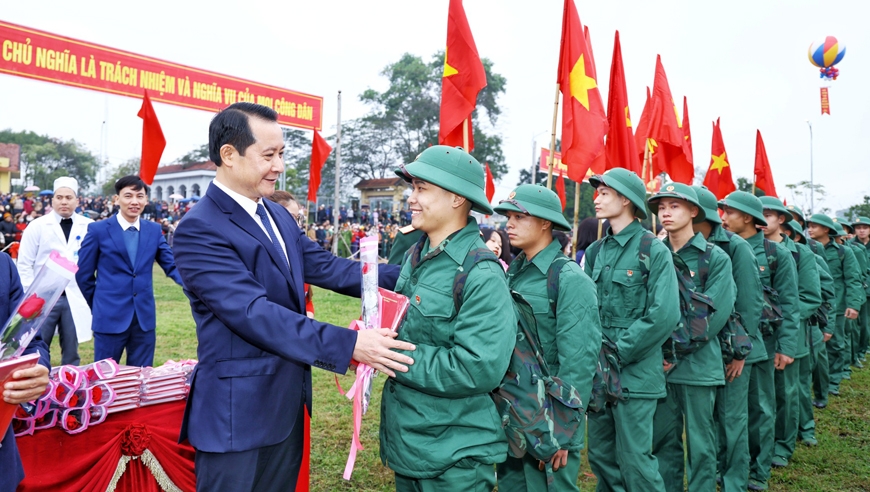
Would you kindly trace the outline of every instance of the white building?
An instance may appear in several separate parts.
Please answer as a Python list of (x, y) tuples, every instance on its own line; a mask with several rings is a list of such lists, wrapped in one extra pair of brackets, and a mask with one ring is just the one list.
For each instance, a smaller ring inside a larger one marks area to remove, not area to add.
[(151, 189), (151, 200), (171, 202), (170, 195), (177, 194), (187, 199), (194, 196), (203, 197), (211, 181), (216, 177), (216, 165), (210, 161), (198, 163), (169, 165), (158, 167)]

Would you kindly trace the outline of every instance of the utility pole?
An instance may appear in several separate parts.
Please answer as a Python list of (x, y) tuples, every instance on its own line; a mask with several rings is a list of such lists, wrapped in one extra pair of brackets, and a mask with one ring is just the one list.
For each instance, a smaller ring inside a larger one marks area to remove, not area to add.
[(813, 164), (813, 134), (811, 121), (807, 120), (807, 123), (809, 127), (810, 135), (810, 178), (811, 194), (810, 215), (813, 215), (814, 211), (814, 187)]

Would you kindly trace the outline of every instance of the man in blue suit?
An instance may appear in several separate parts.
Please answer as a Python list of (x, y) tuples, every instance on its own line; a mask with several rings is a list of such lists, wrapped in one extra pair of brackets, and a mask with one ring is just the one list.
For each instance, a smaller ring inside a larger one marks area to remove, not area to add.
[(160, 224), (139, 219), (146, 202), (149, 188), (139, 176), (131, 175), (120, 178), (115, 184), (119, 211), (117, 215), (91, 224), (80, 249), (76, 280), (93, 314), (94, 360), (111, 358), (120, 363), (123, 351), (127, 352), (127, 366), (153, 366), (156, 322), (152, 275), (153, 264), (156, 260), (169, 278), (182, 285), (172, 252), (164, 238)]
[[(383, 329), (356, 332), (305, 317), (304, 282), (356, 297), (361, 295), (360, 263), (334, 257), (306, 237), (286, 209), (263, 198), (271, 195), (283, 170), (284, 141), (275, 110), (251, 103), (236, 103), (216, 114), (209, 127), (209, 156), (217, 166), (216, 176), (203, 199), (183, 218), (176, 231), (173, 248), (196, 324), (199, 362), (194, 373), (179, 440), (188, 439), (196, 450), (197, 489), (211, 491), (294, 490), (302, 458), (304, 410), (311, 411), (311, 366), (345, 374), (352, 358), (394, 377), (394, 371), (405, 371), (413, 359), (390, 349), (414, 350), (414, 344), (394, 340), (395, 334)], [(380, 265), (380, 286), (393, 288), (400, 272), (397, 266)]]
[[(39, 363), (34, 368), (19, 370), (13, 373), (13, 381), (7, 382), (2, 389), (2, 398), (6, 403), (19, 404), (34, 400), (41, 396), (48, 384), (50, 361), (48, 348), (44, 342), (39, 331), (23, 354), (40, 353)], [(0, 438), (0, 492), (14, 492), (25, 475), (15, 441), (12, 424)], [(0, 320), (8, 320), (24, 293), (16, 267), (9, 255), (1, 254), (0, 259)]]

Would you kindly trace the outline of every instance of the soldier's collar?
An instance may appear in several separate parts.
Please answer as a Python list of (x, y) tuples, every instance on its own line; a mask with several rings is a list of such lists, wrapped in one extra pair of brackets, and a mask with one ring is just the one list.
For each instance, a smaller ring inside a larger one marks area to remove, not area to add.
[(624, 228), (617, 234), (609, 235), (606, 237), (610, 237), (624, 247), (631, 238), (635, 235), (645, 230), (639, 221), (633, 220)]

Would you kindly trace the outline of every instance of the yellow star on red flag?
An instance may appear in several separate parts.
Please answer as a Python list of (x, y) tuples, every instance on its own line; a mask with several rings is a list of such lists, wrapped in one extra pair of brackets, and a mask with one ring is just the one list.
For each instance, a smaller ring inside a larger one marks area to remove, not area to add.
[(447, 48), (445, 48), (444, 66), (443, 77), (445, 78), (459, 73), (458, 70), (453, 67), (448, 63)]
[(724, 168), (728, 167), (729, 165), (725, 151), (722, 154), (718, 156), (714, 154), (711, 156), (712, 162), (710, 166), (710, 170), (717, 170), (720, 175), (722, 174)]
[(584, 56), (582, 53), (570, 72), (570, 88), (571, 96), (578, 100), (578, 101), (588, 112), (589, 108), (589, 91), (597, 87), (596, 80), (592, 77), (587, 76), (584, 60)]

